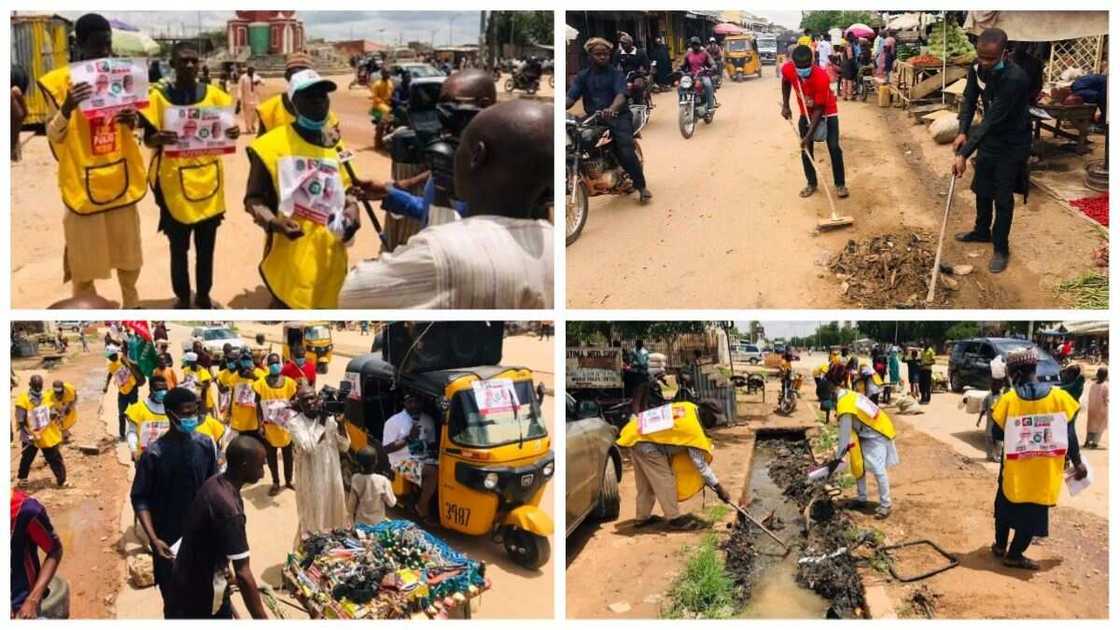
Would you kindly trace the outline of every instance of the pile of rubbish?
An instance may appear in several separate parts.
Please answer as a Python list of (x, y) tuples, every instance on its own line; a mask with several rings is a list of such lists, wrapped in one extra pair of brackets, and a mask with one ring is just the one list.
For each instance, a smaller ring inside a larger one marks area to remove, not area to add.
[[(861, 308), (883, 309), (888, 308), (914, 308), (945, 305), (947, 291), (937, 290), (934, 304), (925, 303), (931, 269), (934, 261), (936, 242), (935, 237), (925, 232), (908, 230), (880, 235), (858, 242), (851, 239), (830, 262), (828, 268), (841, 283), (840, 293), (847, 300), (856, 304)], [(943, 277), (943, 282), (951, 282)]]
[(453, 609), (466, 604), (490, 586), (484, 576), (485, 565), (452, 549), (441, 539), (404, 520), (389, 520), (374, 526), (359, 525), (354, 529), (341, 529), (309, 536), (302, 541), (296, 551), (289, 555), (284, 571), (285, 580), (314, 618), (361, 619), (405, 619), (422, 612), (431, 618), (445, 618)]

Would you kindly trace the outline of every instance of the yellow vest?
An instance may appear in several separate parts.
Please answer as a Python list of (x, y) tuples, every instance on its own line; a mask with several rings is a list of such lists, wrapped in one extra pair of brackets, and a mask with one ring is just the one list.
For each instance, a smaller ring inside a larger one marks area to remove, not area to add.
[[(344, 243), (325, 226), (308, 219), (293, 215), (293, 219), (301, 226), (304, 235), (292, 241), (282, 234), (269, 233), (264, 258), (259, 267), (263, 280), (273, 294), (291, 309), (336, 309), (338, 304), (338, 296), (348, 270), (348, 256)], [(248, 149), (259, 157), (270, 173), (277, 196), (280, 192), (278, 163), (281, 158), (292, 156), (338, 161), (338, 149), (320, 147), (306, 141), (289, 125), (268, 132), (251, 143)], [(343, 188), (349, 188), (351, 181), (347, 171), (339, 165)]]
[[(59, 165), (57, 177), (64, 205), (77, 214), (88, 215), (107, 211), (133, 204), (141, 200), (146, 193), (143, 159), (139, 146), (131, 130), (110, 120), (88, 121), (76, 107), (69, 119), (66, 138), (60, 143), (50, 142), (50, 148)], [(41, 77), (38, 82), (41, 89), (57, 108), (61, 107), (69, 91), (70, 75), (68, 66), (62, 66)]]
[(1043, 454), (1032, 453), (1025, 455), (1014, 452), (1018, 434), (1027, 431), (1026, 426), (1039, 426), (1037, 421), (1042, 417), (1053, 423), (1053, 433), (1061, 432), (1061, 438), (1065, 437), (1068, 423), (1072, 420), (1079, 409), (1079, 404), (1068, 392), (1053, 386), (1047, 396), (1039, 400), (1023, 400), (1014, 389), (1000, 397), (992, 411), (992, 420), (1005, 432), (1002, 489), (1006, 498), (1013, 503), (1031, 503), (1050, 506), (1056, 505), (1060, 494), (1066, 453), (1064, 449)]
[(126, 410), (125, 415), (136, 427), (136, 431), (138, 438), (138, 449), (141, 453), (171, 428), (169, 418), (163, 413), (158, 413), (149, 408), (146, 400), (141, 400), (130, 405)]
[(225, 432), (225, 426), (210, 415), (206, 415), (205, 420), (196, 427), (195, 432), (210, 437), (214, 444), (218, 445)]
[[(254, 368), (252, 378), (242, 378), (238, 372), (226, 377), (225, 384), (231, 391), (230, 427), (234, 430), (240, 432), (252, 432), (257, 430), (259, 426), (256, 407), (253, 385), (261, 378), (265, 377), (265, 372), (258, 368)], [(247, 396), (240, 403), (239, 396)], [(238, 388), (244, 388), (243, 392)]]
[[(297, 383), (289, 377), (284, 376), (280, 387), (274, 388), (269, 385), (265, 377), (261, 377), (253, 386), (253, 391), (257, 393), (261, 399), (262, 413), (266, 402), (278, 400), (292, 401), (298, 389)], [(285, 428), (269, 422), (264, 422), (264, 433), (266, 441), (273, 447), (280, 448), (287, 446), (291, 441), (290, 433)]]
[[(639, 442), (651, 442), (657, 444), (697, 448), (704, 452), (706, 460), (710, 463), (713, 459), (711, 442), (706, 436), (699, 420), (698, 409), (694, 403), (671, 403), (674, 426), (667, 429), (643, 435), (639, 431), (638, 418), (634, 415), (623, 428), (616, 443), (621, 447), (632, 447)], [(687, 500), (704, 488), (704, 480), (686, 452), (682, 451), (674, 455), (670, 461), (676, 482), (678, 500)]]
[[(73, 385), (67, 383), (63, 384), (64, 391), (62, 396), (56, 399), (53, 388), (47, 391), (44, 395), (44, 400), (54, 409), (58, 410), (60, 413), (63, 408), (77, 399), (76, 390)], [(77, 420), (77, 412), (75, 404), (66, 415), (61, 418), (61, 429), (66, 432), (73, 427)]]
[(59, 422), (51, 418), (51, 408), (48, 391), (43, 393), (39, 404), (35, 405), (31, 402), (29, 394), (25, 392), (18, 397), (16, 407), (26, 411), (26, 427), (32, 437), (33, 445), (40, 449), (51, 448), (58, 445), (63, 439)]
[[(108, 364), (108, 372), (113, 375), (113, 382), (117, 385), (120, 395), (128, 395), (136, 387), (137, 383), (135, 376), (127, 366), (119, 360), (114, 362), (110, 361)], [(127, 378), (125, 375), (127, 371)]]
[[(836, 413), (838, 418), (845, 414), (854, 414), (860, 422), (888, 439), (893, 440), (896, 434), (893, 424), (889, 416), (870, 400), (855, 391), (849, 391), (839, 398)], [(853, 425), (850, 438), (851, 448), (849, 452), (849, 465), (854, 478), (859, 479), (864, 476), (864, 468), (861, 448), (858, 433)]]
[[(179, 387), (184, 387), (190, 389), (195, 393), (196, 397), (200, 397), (203, 385), (211, 381), (212, 377), (208, 369), (196, 365), (195, 369), (183, 368), (182, 378), (180, 380)], [(215, 387), (212, 386), (207, 389), (207, 398), (208, 408), (212, 410), (216, 406)]]
[[(160, 190), (170, 215), (179, 223), (191, 225), (221, 214), (225, 212), (224, 185), (224, 174), (221, 156), (167, 157), (161, 147), (154, 151), (148, 173), (149, 184), (153, 191)], [(167, 98), (163, 89), (154, 86), (149, 92), (149, 106), (140, 112), (156, 129), (163, 129), (165, 112), (170, 107), (174, 106)], [(204, 98), (192, 106), (205, 107), (227, 107), (233, 103), (231, 96), (212, 86), (207, 86)]]
[[(278, 93), (262, 102), (257, 108), (257, 115), (266, 132), (277, 128), (293, 124), (297, 118), (284, 106), (283, 93)], [(333, 111), (328, 111), (327, 126), (334, 128), (339, 128), (339, 120)]]

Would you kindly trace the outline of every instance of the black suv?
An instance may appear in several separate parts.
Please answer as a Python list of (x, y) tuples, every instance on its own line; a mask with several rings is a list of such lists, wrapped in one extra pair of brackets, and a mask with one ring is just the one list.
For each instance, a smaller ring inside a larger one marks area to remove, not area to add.
[(958, 393), (962, 392), (966, 386), (981, 389), (989, 389), (991, 380), (990, 363), (997, 356), (1005, 358), (1010, 351), (1033, 346), (1039, 355), (1037, 374), (1039, 381), (1058, 384), (1060, 376), (1060, 366), (1056, 360), (1032, 342), (1023, 339), (986, 337), (954, 341), (950, 352), (948, 376), (951, 390)]

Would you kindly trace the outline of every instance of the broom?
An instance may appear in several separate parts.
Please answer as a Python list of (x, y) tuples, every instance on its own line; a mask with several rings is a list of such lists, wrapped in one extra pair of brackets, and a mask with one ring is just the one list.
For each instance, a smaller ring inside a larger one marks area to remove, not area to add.
[[(821, 175), (813, 157), (803, 145), (801, 149), (811, 166), (818, 180), (824, 187), (830, 208), (830, 217), (818, 221), (817, 227), (821, 230), (844, 227), (854, 224), (854, 218), (850, 216), (842, 216), (838, 214), (829, 185)], [(799, 82), (793, 82), (796, 89), (802, 105), (804, 106), (805, 100)], [(788, 122), (798, 138), (799, 146), (803, 138), (790, 118)], [(822, 124), (823, 121), (817, 123)]]

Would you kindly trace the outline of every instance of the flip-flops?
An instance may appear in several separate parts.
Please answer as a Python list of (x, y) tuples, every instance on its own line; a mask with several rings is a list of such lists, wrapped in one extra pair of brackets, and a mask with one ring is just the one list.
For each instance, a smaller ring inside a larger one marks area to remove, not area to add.
[(652, 515), (644, 519), (636, 521), (633, 526), (636, 529), (640, 529), (648, 527), (659, 523), (663, 520), (662, 517), (656, 515)]
[(709, 525), (697, 519), (691, 515), (684, 515), (668, 521), (668, 529), (672, 531), (684, 532), (685, 531), (696, 531), (708, 528)]

